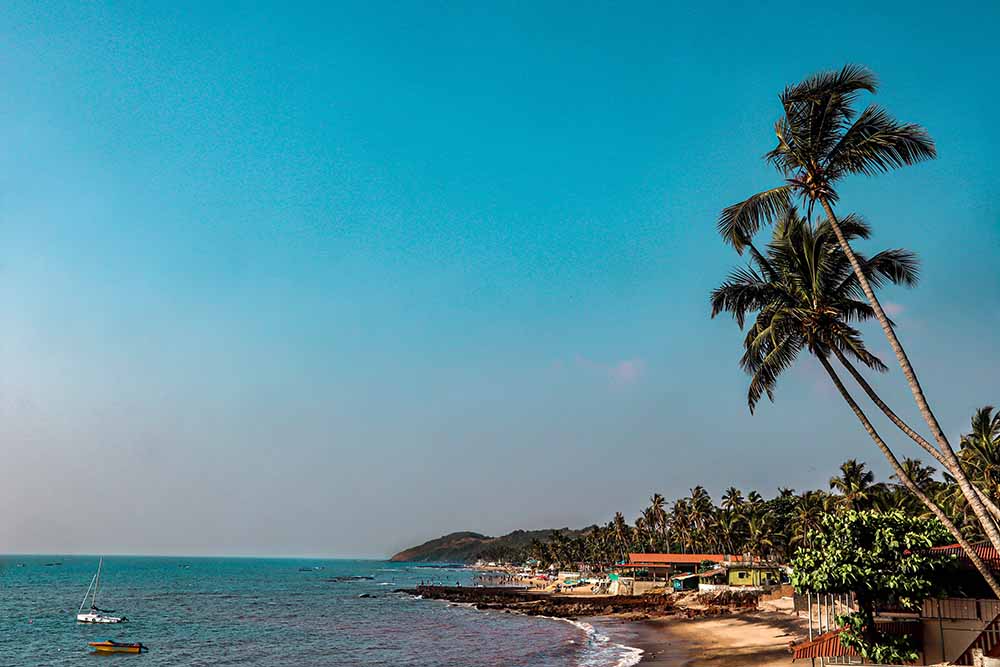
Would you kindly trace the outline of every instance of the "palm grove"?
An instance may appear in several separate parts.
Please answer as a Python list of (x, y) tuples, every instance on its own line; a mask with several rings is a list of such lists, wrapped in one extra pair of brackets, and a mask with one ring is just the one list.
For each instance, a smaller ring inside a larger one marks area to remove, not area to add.
[[(630, 525), (619, 512), (611, 522), (571, 537), (557, 532), (547, 544), (533, 543), (530, 554), (546, 562), (608, 564), (622, 560), (629, 551), (745, 552), (785, 560), (800, 546), (809, 546), (811, 532), (820, 530), (823, 517), (844, 509), (901, 508), (910, 515), (936, 522), (959, 544), (999, 598), (1000, 586), (971, 545), (985, 540), (999, 550), (1000, 418), (990, 406), (978, 410), (957, 451), (943, 432), (911, 362), (876, 293), (886, 283), (911, 287), (918, 282), (918, 258), (906, 249), (887, 249), (865, 255), (853, 246), (872, 237), (874, 229), (859, 213), (837, 213), (840, 182), (852, 175), (872, 176), (936, 157), (934, 142), (921, 126), (897, 121), (876, 103), (858, 110), (860, 96), (877, 93), (876, 77), (865, 68), (849, 65), (838, 71), (819, 73), (785, 89), (780, 96), (781, 114), (774, 127), (777, 144), (764, 158), (780, 172), (779, 184), (724, 209), (716, 225), (723, 241), (748, 259), (711, 294), (711, 316), (728, 313), (743, 331), (741, 366), (749, 376), (748, 401), (751, 413), (764, 395), (773, 401), (780, 376), (805, 354), (815, 359), (893, 472), (891, 482), (876, 483), (863, 464), (849, 460), (831, 482), (831, 493), (821, 490), (797, 494), (785, 489), (772, 499), (730, 488), (716, 505), (701, 486), (668, 507), (663, 496), (653, 495), (650, 506)], [(889, 366), (868, 349), (858, 325), (870, 321), (877, 324), (888, 343), (924, 424), (909, 424), (873, 389), (867, 374), (888, 372)], [(869, 415), (875, 411), (925, 453), (928, 461), (899, 457), (885, 441)]]

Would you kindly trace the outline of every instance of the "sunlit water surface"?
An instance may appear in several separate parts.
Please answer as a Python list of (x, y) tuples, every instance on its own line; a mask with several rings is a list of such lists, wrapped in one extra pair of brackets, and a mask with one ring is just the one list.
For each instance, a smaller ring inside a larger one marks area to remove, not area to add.
[[(392, 591), (424, 582), (471, 585), (471, 572), (457, 568), (435, 568), (375, 561), (203, 558), (106, 557), (98, 606), (129, 617), (127, 624), (104, 626), (77, 624), (74, 616), (97, 566), (97, 557), (67, 556), (0, 556), (0, 665), (102, 665), (106, 661), (137, 660), (143, 667), (193, 665), (341, 666), (388, 665), (395, 667), (609, 667), (635, 664), (638, 652), (615, 644), (586, 624), (492, 612), (413, 598)], [(98, 656), (91, 653), (86, 643), (106, 639), (144, 643), (151, 650), (141, 655)]]

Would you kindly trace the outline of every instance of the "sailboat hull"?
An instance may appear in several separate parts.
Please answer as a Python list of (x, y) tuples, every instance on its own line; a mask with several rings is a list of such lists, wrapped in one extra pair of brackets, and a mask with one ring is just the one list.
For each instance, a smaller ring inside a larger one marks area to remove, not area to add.
[(106, 616), (106, 615), (94, 613), (81, 613), (77, 615), (77, 621), (83, 623), (107, 624), (120, 623), (128, 620), (123, 617)]

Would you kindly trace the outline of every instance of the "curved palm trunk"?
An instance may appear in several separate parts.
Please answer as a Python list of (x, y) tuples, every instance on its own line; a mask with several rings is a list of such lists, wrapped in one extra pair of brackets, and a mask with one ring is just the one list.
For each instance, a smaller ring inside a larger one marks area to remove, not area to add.
[[(839, 349), (834, 348), (833, 352), (840, 362), (850, 373), (876, 406), (905, 434), (933, 457), (950, 473), (951, 469), (945, 457), (925, 439), (911, 428), (893, 411), (881, 399), (864, 377)], [(1000, 508), (977, 485), (971, 484), (985, 507), (996, 519), (1000, 519)]]
[(975, 488), (967, 478), (954, 451), (950, 445), (927, 402), (915, 373), (891, 325), (841, 228), (832, 208), (826, 198), (820, 198), (841, 247), (848, 258), (861, 287), (869, 301), (897, 359), (921, 413), (948, 464), (949, 469), (992, 545), (1000, 552), (1000, 533), (987, 512)]
[(910, 478), (902, 468), (895, 456), (878, 434), (872, 424), (845, 387), (825, 356), (817, 355), (819, 360), (842, 396), (851, 408), (869, 435), (890, 463), (894, 473), (904, 486), (920, 500), (949, 531), (966, 553), (970, 560), (983, 577), (994, 593), (1000, 599), (1000, 586), (991, 572), (977, 554), (975, 550), (941, 508), (928, 497)]

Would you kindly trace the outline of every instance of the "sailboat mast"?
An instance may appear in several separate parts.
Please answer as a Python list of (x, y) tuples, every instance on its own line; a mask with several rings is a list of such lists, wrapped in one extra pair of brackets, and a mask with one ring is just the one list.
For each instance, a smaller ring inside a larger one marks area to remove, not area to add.
[(95, 587), (94, 587), (92, 603), (92, 608), (96, 608), (96, 596), (98, 591), (100, 579), (100, 575), (103, 563), (103, 555), (99, 561), (99, 565), (96, 577)]
[(81, 602), (81, 604), (78, 610), (78, 614), (81, 613), (84, 606), (86, 602), (86, 598), (89, 596), (92, 589), (96, 580), (96, 573), (90, 583), (84, 597)]

